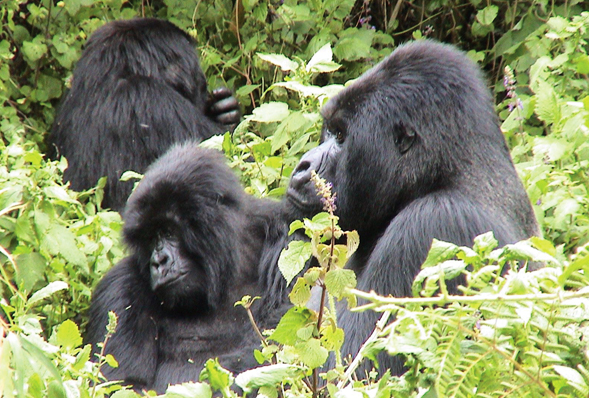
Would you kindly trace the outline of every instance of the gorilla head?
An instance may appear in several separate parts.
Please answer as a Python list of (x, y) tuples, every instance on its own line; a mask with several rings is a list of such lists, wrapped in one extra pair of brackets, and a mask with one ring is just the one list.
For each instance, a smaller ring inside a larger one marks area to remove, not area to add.
[(107, 176), (103, 206), (122, 211), (134, 183), (118, 181), (124, 171), (131, 170), (142, 173), (174, 143), (208, 138), (215, 134), (222, 134), (239, 121), (238, 103), (227, 88), (215, 89), (209, 97), (205, 77), (200, 67), (194, 43), (190, 36), (170, 22), (151, 18), (141, 18), (129, 20), (113, 21), (96, 30), (89, 39), (73, 74), (72, 87), (63, 98), (49, 137), (49, 154), (53, 159), (64, 155), (70, 164), (64, 176), (74, 190), (84, 190), (95, 186), (99, 178)]
[[(97, 344), (104, 341), (109, 310), (118, 314), (118, 329), (106, 344), (105, 353), (113, 355), (119, 363), (119, 368), (103, 367), (101, 372), (110, 380), (123, 380), (137, 389), (154, 389), (161, 393), (171, 384), (197, 380), (205, 361), (212, 357), (219, 357), (220, 363), (236, 373), (257, 364), (252, 354), (260, 342), (250, 325), (246, 311), (233, 305), (245, 295), (260, 296), (258, 265), (272, 216), (278, 204), (248, 196), (220, 152), (200, 148), (194, 143), (175, 146), (150, 167), (128, 202), (124, 215), (125, 224), (123, 234), (131, 254), (106, 273), (93, 293), (86, 338), (96, 352), (100, 351)], [(253, 309), (258, 322), (265, 326), (266, 315), (261, 305), (257, 304)]]
[(241, 231), (244, 227), (243, 212), (244, 193), (236, 176), (228, 167), (210, 167), (217, 162), (222, 162), (222, 156), (214, 151), (204, 150), (191, 145), (173, 149), (169, 155), (153, 165), (129, 200), (124, 213), (125, 224), (124, 233), (125, 241), (137, 259), (138, 272), (148, 283), (166, 309), (175, 311), (214, 310), (226, 292), (228, 277), (240, 260), (238, 246)]

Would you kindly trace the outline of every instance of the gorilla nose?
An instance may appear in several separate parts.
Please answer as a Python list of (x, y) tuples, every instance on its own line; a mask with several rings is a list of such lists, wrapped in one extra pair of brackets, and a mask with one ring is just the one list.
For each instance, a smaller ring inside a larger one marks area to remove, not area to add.
[(156, 250), (152, 255), (150, 261), (150, 265), (153, 267), (158, 268), (162, 266), (166, 266), (170, 259), (169, 255), (167, 254), (165, 250)]
[(311, 171), (315, 170), (312, 166), (311, 162), (306, 160), (302, 159), (296, 167), (291, 176), (290, 184), (292, 188), (299, 190), (306, 184), (310, 181), (311, 175)]

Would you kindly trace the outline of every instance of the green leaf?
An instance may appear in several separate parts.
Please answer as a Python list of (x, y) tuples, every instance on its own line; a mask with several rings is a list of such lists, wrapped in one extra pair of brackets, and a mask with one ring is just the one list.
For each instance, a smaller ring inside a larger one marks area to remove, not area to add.
[(281, 344), (293, 346), (297, 341), (296, 331), (301, 328), (305, 327), (313, 317), (313, 313), (309, 309), (295, 306), (289, 309), (279, 322), (273, 333), (268, 337), (271, 339)]
[(586, 75), (589, 74), (589, 56), (585, 54), (581, 55), (575, 59), (574, 64), (575, 64), (577, 73)]
[(291, 60), (285, 56), (280, 54), (273, 54), (257, 53), (258, 57), (265, 61), (273, 64), (280, 67), (284, 71), (292, 71), (296, 70), (300, 65), (296, 62)]
[(326, 73), (333, 72), (339, 69), (342, 66), (332, 61), (333, 57), (333, 54), (330, 43), (327, 43), (316, 52), (307, 65), (305, 69), (309, 72), (318, 73)]
[(307, 341), (298, 343), (295, 347), (296, 351), (300, 358), (303, 363), (313, 369), (322, 366), (328, 358), (329, 353), (326, 348), (322, 347), (319, 339), (314, 338)]
[(32, 295), (28, 301), (28, 305), (31, 306), (36, 303), (44, 299), (49, 297), (55, 293), (59, 291), (64, 290), (69, 288), (68, 284), (62, 281), (55, 281), (50, 283), (45, 287), (39, 290)]
[(322, 330), (322, 334), (321, 339), (322, 344), (327, 350), (331, 351), (335, 351), (340, 349), (343, 344), (344, 340), (344, 331), (340, 328), (336, 328), (331, 325), (329, 325)]
[(311, 242), (293, 241), (289, 243), (288, 247), (281, 252), (278, 262), (278, 266), (288, 285), (295, 276), (299, 274), (312, 254)]
[(355, 253), (357, 249), (358, 249), (360, 241), (359, 234), (355, 231), (347, 231), (346, 234), (347, 241), (346, 243), (347, 247), (347, 251), (346, 255), (348, 259)]
[(65, 320), (62, 324), (58, 326), (56, 333), (56, 338), (54, 344), (64, 347), (71, 348), (76, 348), (82, 344), (82, 338), (78, 326), (74, 322), (70, 320)]
[(325, 278), (325, 284), (329, 293), (338, 298), (342, 296), (346, 288), (354, 288), (356, 285), (356, 276), (353, 270), (346, 269), (336, 268), (327, 272)]
[(26, 59), (30, 62), (35, 62), (41, 59), (47, 52), (47, 46), (43, 43), (41, 38), (37, 37), (32, 41), (25, 41), (22, 45), (21, 49)]
[(80, 250), (77, 245), (75, 235), (70, 230), (63, 226), (58, 224), (52, 224), (47, 233), (43, 237), (42, 247), (49, 251), (52, 255), (61, 255), (69, 262), (76, 266), (87, 267), (87, 260), (85, 255)]
[(249, 116), (249, 120), (264, 123), (279, 122), (285, 119), (290, 113), (289, 109), (287, 104), (282, 102), (270, 102), (261, 105), (253, 110), (252, 116)]
[(283, 380), (297, 377), (297, 375), (301, 373), (301, 369), (297, 366), (286, 364), (277, 364), (273, 365), (265, 366), (243, 372), (236, 376), (235, 383), (245, 391), (248, 392), (253, 389), (265, 386), (272, 386), (281, 383)]
[[(123, 182), (129, 181), (135, 179), (139, 181), (143, 179), (143, 174), (138, 173), (134, 171), (125, 171), (121, 176), (119, 180)], [(214, 138), (219, 136), (214, 136), (209, 139), (209, 140), (205, 141), (206, 142), (213, 139)], [(205, 146), (204, 142), (200, 144), (205, 147), (207, 147)]]
[(533, 151), (536, 156), (543, 158), (547, 158), (548, 161), (555, 162), (561, 160), (564, 156), (568, 154), (572, 148), (570, 143), (565, 140), (552, 137), (536, 137), (533, 141)]
[(504, 247), (504, 255), (507, 259), (524, 260), (534, 261), (544, 263), (555, 264), (559, 263), (551, 256), (531, 246), (529, 242), (525, 241), (521, 241), (514, 244), (509, 244)]
[(431, 248), (425, 261), (422, 266), (422, 270), (423, 269), (434, 266), (444, 261), (449, 260), (455, 257), (458, 252), (461, 251), (459, 247), (451, 243), (446, 242), (435, 239), (433, 239)]
[(47, 261), (41, 254), (34, 252), (29, 253), (23, 253), (16, 258), (17, 271), (16, 279), (20, 287), (27, 292), (31, 292), (38, 283), (44, 280), (44, 272), (47, 266)]
[(302, 220), (294, 220), (290, 225), (289, 231), (288, 235), (292, 235), (293, 233), (299, 229), (304, 228), (305, 226)]
[(113, 355), (109, 354), (108, 353), (105, 357), (105, 360), (106, 364), (113, 368), (118, 368), (119, 365)]
[(554, 90), (548, 83), (540, 83), (538, 89), (536, 96), (536, 101), (535, 112), (539, 119), (549, 124), (557, 122), (560, 118), (559, 112), (558, 99)]
[(311, 285), (307, 284), (304, 278), (298, 278), (289, 295), (290, 300), (294, 305), (299, 306), (304, 306), (308, 301), (311, 297)]
[(209, 359), (205, 364), (205, 366), (200, 375), (200, 381), (208, 381), (214, 390), (223, 390), (229, 388), (233, 383), (233, 377), (231, 373), (227, 370), (221, 367), (217, 359)]
[(201, 398), (212, 398), (212, 391), (210, 386), (205, 383), (200, 383), (190, 382), (177, 385), (170, 385), (166, 391), (166, 397), (171, 398), (192, 398), (196, 397)]
[(258, 84), (253, 84), (251, 85), (245, 85), (236, 90), (236, 96), (240, 97), (244, 97), (248, 95), (252, 92), (260, 87), (260, 85)]
[(494, 5), (490, 5), (479, 11), (477, 13), (476, 19), (483, 25), (487, 26), (491, 25), (497, 16), (498, 14), (499, 8)]
[(137, 398), (141, 396), (132, 390), (117, 390), (112, 396), (111, 394), (111, 398)]

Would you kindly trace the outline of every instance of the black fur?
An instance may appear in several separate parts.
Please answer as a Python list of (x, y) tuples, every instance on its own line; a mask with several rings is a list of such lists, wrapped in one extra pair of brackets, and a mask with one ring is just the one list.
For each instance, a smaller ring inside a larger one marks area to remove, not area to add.
[[(287, 193), (288, 220), (312, 216), (322, 208), (309, 174), (314, 170), (333, 185), (340, 224), (345, 230), (358, 230), (361, 245), (346, 266), (356, 271), (359, 289), (400, 297), (411, 295), (411, 284), (425, 259), (433, 238), (471, 246), (474, 236), (492, 230), (501, 244), (512, 243), (539, 233), (532, 207), (515, 170), (495, 113), (491, 96), (478, 67), (461, 52), (450, 46), (428, 41), (419, 41), (402, 46), (328, 102), (322, 110), (324, 121), (321, 144), (304, 155), (292, 176)], [(339, 312), (339, 324), (346, 333), (343, 355), (354, 355), (373, 329), (378, 316), (374, 313), (352, 313), (342, 308)], [(265, 283), (275, 301), (283, 300), (287, 289), (275, 266), (276, 254), (266, 253), (267, 279)], [(390, 369), (395, 374), (402, 372), (402, 360), (382, 355), (380, 359), (381, 369)], [(276, 252), (286, 245), (284, 241), (276, 243)]]
[(227, 88), (216, 89), (209, 98), (205, 77), (200, 67), (193, 40), (183, 31), (168, 21), (146, 18), (111, 22), (105, 25), (92, 34), (75, 69), (71, 88), (62, 101), (49, 138), (49, 155), (54, 158), (65, 156), (70, 164), (64, 176), (76, 191), (94, 187), (101, 176), (108, 176), (103, 206), (118, 210), (122, 209), (133, 186), (133, 182), (119, 182), (120, 175), (129, 169), (141, 173), (174, 143), (192, 139), (205, 139), (215, 134), (224, 133), (239, 121), (238, 104)]
[[(91, 305), (86, 340), (98, 351), (96, 344), (104, 340), (108, 311), (114, 311), (119, 317), (118, 329), (106, 346), (106, 353), (113, 355), (119, 363), (119, 368), (103, 367), (102, 372), (110, 380), (122, 379), (136, 389), (154, 389), (161, 393), (170, 384), (197, 380), (205, 360), (211, 357), (219, 357), (222, 365), (235, 372), (254, 367), (253, 350), (260, 342), (249, 323), (245, 309), (233, 305), (245, 295), (259, 295), (257, 265), (268, 233), (269, 215), (273, 214), (279, 203), (251, 198), (245, 192), (219, 152), (188, 144), (175, 147), (149, 168), (144, 178), (129, 199), (124, 215), (124, 237), (131, 254), (110, 270), (96, 288)], [(261, 302), (254, 305), (256, 319), (264, 326), (269, 319)], [(162, 255), (160, 242), (174, 242), (169, 247), (170, 258)], [(171, 280), (170, 275), (178, 278), (175, 283), (159, 283)]]

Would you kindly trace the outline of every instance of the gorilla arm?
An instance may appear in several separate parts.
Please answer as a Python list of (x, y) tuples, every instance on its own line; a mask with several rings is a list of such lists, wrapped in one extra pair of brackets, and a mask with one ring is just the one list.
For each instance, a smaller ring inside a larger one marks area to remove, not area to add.
[(104, 364), (101, 370), (104, 376), (110, 380), (123, 380), (128, 384), (132, 384), (139, 390), (151, 384), (156, 371), (157, 357), (157, 326), (155, 321), (157, 317), (152, 314), (153, 309), (158, 307), (150, 295), (151, 289), (145, 285), (135, 272), (136, 267), (132, 257), (128, 257), (108, 272), (98, 285), (93, 295), (93, 301), (90, 312), (86, 338), (87, 342), (92, 344), (93, 353), (99, 353), (100, 349), (97, 344), (103, 342), (105, 337), (109, 311), (115, 312), (118, 317), (117, 329), (106, 345), (104, 353), (113, 355), (120, 365), (116, 369)]
[[(411, 284), (404, 281), (412, 281), (419, 272), (422, 264), (426, 260), (433, 238), (461, 245), (471, 246), (475, 236), (492, 230), (501, 245), (516, 241), (512, 233), (504, 227), (504, 223), (491, 220), (502, 220), (500, 215), (485, 212), (481, 205), (470, 201), (458, 192), (440, 191), (415, 200), (394, 217), (384, 233), (376, 243), (363, 268), (359, 270), (358, 259), (353, 256), (348, 266), (359, 273), (357, 289), (367, 291), (373, 290), (379, 294), (400, 297), (412, 297)], [(343, 355), (356, 355), (358, 349), (373, 331), (380, 314), (373, 311), (355, 313), (345, 310), (340, 312), (338, 323), (345, 328), (346, 338), (342, 351)], [(378, 358), (381, 369), (390, 368), (393, 375), (403, 373), (403, 361), (400, 357), (381, 354)], [(460, 278), (445, 282), (451, 292), (455, 292)], [(364, 362), (364, 369), (368, 371), (373, 366)], [(364, 259), (360, 259), (360, 264), (364, 263)]]

